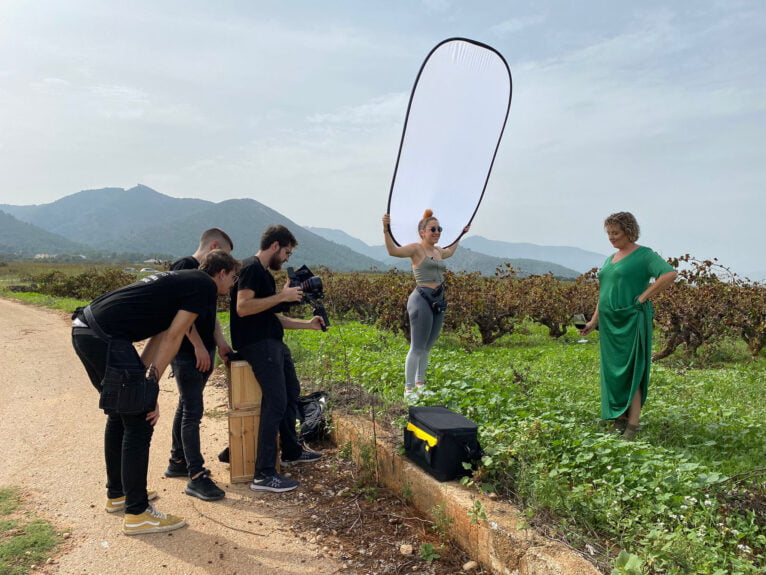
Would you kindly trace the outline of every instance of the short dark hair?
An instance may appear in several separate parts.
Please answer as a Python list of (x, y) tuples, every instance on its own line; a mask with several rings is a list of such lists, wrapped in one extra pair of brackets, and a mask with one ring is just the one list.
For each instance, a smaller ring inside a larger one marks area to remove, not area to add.
[(260, 245), (261, 250), (267, 250), (275, 241), (279, 243), (280, 247), (294, 247), (298, 245), (298, 243), (294, 235), (283, 225), (270, 225), (262, 235)]
[(227, 242), (232, 251), (234, 249), (234, 245), (229, 235), (219, 228), (210, 228), (202, 233), (200, 240), (200, 247), (203, 248), (214, 241), (222, 242), (223, 241)]
[(221, 249), (217, 249), (211, 251), (202, 258), (199, 268), (212, 277), (221, 271), (229, 272), (234, 271), (235, 273), (239, 271), (241, 267), (241, 263), (228, 253)]

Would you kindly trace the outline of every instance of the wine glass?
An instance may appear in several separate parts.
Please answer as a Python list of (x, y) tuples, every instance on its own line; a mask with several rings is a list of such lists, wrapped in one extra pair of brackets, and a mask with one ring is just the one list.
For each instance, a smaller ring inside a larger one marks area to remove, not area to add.
[[(586, 327), (587, 321), (584, 314), (578, 313), (573, 315), (573, 322), (576, 329), (581, 330)], [(577, 343), (587, 343), (589, 340), (582, 338), (577, 341)]]

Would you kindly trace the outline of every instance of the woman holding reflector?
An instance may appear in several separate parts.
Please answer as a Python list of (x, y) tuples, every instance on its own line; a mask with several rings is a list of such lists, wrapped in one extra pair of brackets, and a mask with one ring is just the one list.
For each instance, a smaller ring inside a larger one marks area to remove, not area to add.
[[(444, 295), (444, 274), (446, 267), (443, 260), (452, 256), (457, 248), (458, 240), (445, 249), (436, 245), (440, 238), (442, 230), (438, 219), (433, 216), (433, 212), (429, 208), (424, 214), (418, 225), (418, 232), (421, 238), (420, 242), (397, 246), (391, 235), (390, 228), (391, 219), (389, 214), (383, 215), (384, 239), (388, 254), (394, 257), (410, 258), (417, 286), (409, 296), (407, 306), (410, 322), (411, 345), (405, 363), (405, 399), (414, 400), (425, 387), (425, 374), (428, 363), (430, 351), (440, 334), (447, 304)], [(466, 226), (462, 233), (467, 233), (471, 226)]]

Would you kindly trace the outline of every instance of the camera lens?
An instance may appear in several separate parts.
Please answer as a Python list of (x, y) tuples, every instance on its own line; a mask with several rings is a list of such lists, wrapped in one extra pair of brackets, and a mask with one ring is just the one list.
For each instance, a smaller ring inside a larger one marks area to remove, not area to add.
[(322, 291), (322, 282), (321, 278), (317, 276), (313, 276), (304, 281), (302, 287), (303, 291), (311, 293), (317, 293)]

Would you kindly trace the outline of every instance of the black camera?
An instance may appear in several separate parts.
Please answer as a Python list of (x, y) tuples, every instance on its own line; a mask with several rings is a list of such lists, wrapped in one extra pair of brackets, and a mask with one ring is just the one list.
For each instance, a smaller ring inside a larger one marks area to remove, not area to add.
[(303, 291), (303, 298), (301, 303), (309, 303), (312, 307), (312, 313), (321, 317), (324, 322), (322, 329), (326, 332), (326, 327), (330, 325), (324, 306), (321, 300), (324, 297), (322, 281), (320, 277), (313, 274), (307, 266), (303, 265), (298, 270), (294, 270), (291, 266), (287, 268), (287, 273), (289, 280), (289, 287), (300, 287)]

